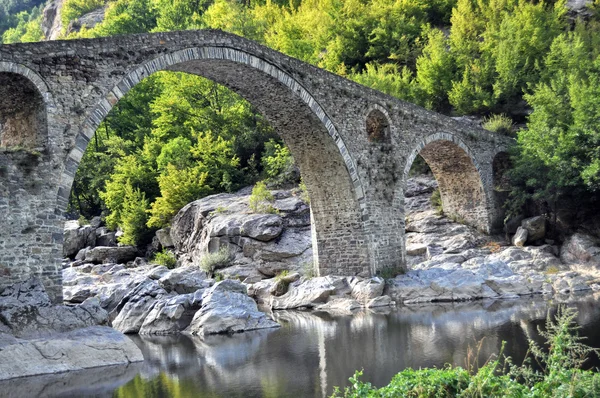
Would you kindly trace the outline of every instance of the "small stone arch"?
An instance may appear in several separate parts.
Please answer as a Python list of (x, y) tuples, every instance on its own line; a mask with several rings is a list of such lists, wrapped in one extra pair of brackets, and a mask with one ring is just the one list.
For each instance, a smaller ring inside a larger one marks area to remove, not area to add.
[(365, 117), (365, 128), (369, 142), (376, 144), (381, 143), (387, 144), (391, 143), (392, 131), (392, 126), (391, 119), (385, 108), (377, 104), (373, 104), (369, 109)]
[(445, 133), (437, 133), (427, 137), (416, 146), (408, 157), (404, 172), (404, 183), (406, 183), (412, 164), (417, 156), (421, 155), (429, 166), (438, 182), (444, 213), (449, 216), (487, 233), (491, 232), (489, 208), (490, 200), (483, 186), (482, 169), (469, 147), (460, 139), (453, 134)]
[(0, 103), (0, 147), (14, 147), (32, 150), (41, 150), (46, 145), (48, 138), (48, 114), (52, 108), (52, 97), (47, 85), (41, 77), (30, 69), (22, 65), (8, 62), (0, 62)]

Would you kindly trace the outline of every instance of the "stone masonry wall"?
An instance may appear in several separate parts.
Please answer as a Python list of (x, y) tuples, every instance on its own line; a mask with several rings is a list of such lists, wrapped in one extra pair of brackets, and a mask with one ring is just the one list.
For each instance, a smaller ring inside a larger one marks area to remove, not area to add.
[[(316, 259), (320, 274), (370, 274), (387, 267), (404, 267), (404, 185), (411, 164), (419, 152), (423, 152), (441, 183), (448, 187), (444, 192), (444, 205), (480, 229), (489, 230), (499, 213), (493, 190), (492, 162), (496, 153), (506, 150), (510, 140), (374, 91), (234, 35), (211, 30), (124, 36), (89, 40), (62, 41), (0, 46), (0, 72), (16, 73), (30, 80), (45, 102), (47, 127), (39, 126), (37, 141), (44, 144), (34, 151), (12, 146), (0, 151), (0, 218), (10, 222), (0, 233), (0, 287), (30, 274), (41, 275), (57, 301), (61, 299), (60, 286), (61, 217), (66, 208), (73, 178), (86, 147), (97, 127), (116, 102), (141, 80), (160, 69), (199, 74), (229, 87), (246, 98), (266, 116), (290, 148), (300, 167), (311, 197)], [(376, 109), (376, 125), (384, 126), (384, 139), (369, 138), (367, 118)]]

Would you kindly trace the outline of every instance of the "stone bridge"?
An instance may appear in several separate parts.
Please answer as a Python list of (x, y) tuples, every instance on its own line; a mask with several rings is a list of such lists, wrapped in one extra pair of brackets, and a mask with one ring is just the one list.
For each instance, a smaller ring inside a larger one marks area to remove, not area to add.
[(404, 190), (409, 170), (418, 153), (427, 161), (439, 183), (444, 211), (485, 232), (489, 232), (501, 225), (500, 201), (494, 190), (495, 180), (506, 161), (506, 149), (512, 140), (388, 96), (284, 55), (251, 41), (218, 31), (205, 30), (124, 36), (87, 40), (60, 41), (0, 46), (0, 285), (10, 284), (33, 274), (41, 277), (53, 298), (58, 301), (62, 298), (61, 266), (63, 221), (72, 183), (82, 156), (97, 127), (115, 104), (133, 87), (149, 75), (162, 70), (186, 72), (203, 76), (226, 86), (243, 96), (262, 112), (289, 147), (300, 168), (311, 198), (315, 266), (320, 274), (372, 275), (387, 267), (405, 267), (404, 228)]

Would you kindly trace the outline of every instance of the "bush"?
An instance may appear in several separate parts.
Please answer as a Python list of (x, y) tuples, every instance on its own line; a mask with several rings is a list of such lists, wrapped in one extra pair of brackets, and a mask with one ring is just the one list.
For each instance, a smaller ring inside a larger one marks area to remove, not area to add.
[(204, 271), (210, 276), (214, 275), (214, 271), (219, 269), (224, 268), (230, 264), (232, 257), (228, 247), (221, 247), (218, 252), (205, 254), (200, 261), (200, 268)]
[(259, 181), (261, 182), (257, 182), (252, 191), (251, 195), (249, 199), (249, 205), (252, 212), (257, 213), (275, 213), (278, 211), (271, 205), (274, 201), (274, 197), (268, 189), (264, 181)]
[(432, 205), (439, 214), (443, 214), (443, 207), (441, 198), (441, 194), (439, 188), (438, 188), (434, 190), (430, 199), (430, 201)]
[(163, 251), (155, 254), (152, 262), (156, 264), (165, 266), (169, 269), (172, 269), (176, 267), (177, 259), (174, 253), (163, 248)]
[(500, 114), (498, 115), (492, 115), (488, 117), (484, 118), (482, 125), (484, 129), (497, 133), (507, 135), (511, 135), (513, 127), (513, 122), (511, 118), (504, 114)]
[(263, 171), (269, 182), (276, 186), (280, 186), (288, 184), (294, 184), (298, 182), (299, 173), (289, 150), (285, 145), (278, 143), (272, 139), (265, 143), (265, 150), (263, 154), (262, 161)]
[[(442, 369), (407, 369), (397, 374), (387, 386), (377, 389), (369, 383), (359, 380), (363, 372), (357, 372), (350, 378), (351, 386), (342, 391), (335, 387), (333, 397), (499, 397), (600, 397), (600, 373), (581, 370), (583, 364), (592, 352), (596, 350), (581, 343), (581, 338), (577, 336), (577, 328), (574, 324), (576, 311), (566, 308), (560, 308), (553, 321), (549, 314), (546, 323), (546, 331), (539, 331), (546, 340), (547, 350), (542, 349), (533, 341), (529, 339), (529, 352), (532, 357), (519, 366), (512, 364), (511, 359), (500, 354), (496, 359), (491, 359), (479, 369), (465, 369), (448, 365)], [(534, 359), (540, 370), (534, 369), (529, 363)]]

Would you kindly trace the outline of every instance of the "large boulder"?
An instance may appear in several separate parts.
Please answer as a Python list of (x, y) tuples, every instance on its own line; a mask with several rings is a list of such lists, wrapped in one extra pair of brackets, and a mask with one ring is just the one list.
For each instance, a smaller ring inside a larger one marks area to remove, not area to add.
[(167, 292), (159, 286), (158, 282), (153, 280), (148, 279), (136, 287), (123, 297), (121, 301), (113, 311), (117, 314), (112, 323), (113, 327), (123, 333), (138, 333), (142, 326), (146, 318), (157, 302), (162, 298), (167, 297)]
[(135, 259), (138, 255), (138, 249), (133, 246), (107, 247), (103, 246), (99, 246), (91, 249), (86, 252), (85, 262), (100, 263), (106, 262), (119, 263), (125, 263)]
[(82, 249), (89, 246), (95, 246), (96, 242), (96, 236), (95, 229), (91, 225), (87, 225), (80, 227), (78, 220), (66, 221), (63, 234), (63, 256), (72, 258)]
[(582, 233), (575, 233), (566, 240), (561, 248), (560, 257), (564, 263), (570, 265), (571, 268), (581, 272), (596, 274), (600, 274), (600, 241), (596, 238), (590, 235)]
[(277, 323), (273, 321), (265, 314), (259, 311), (255, 302), (247, 295), (246, 288), (242, 283), (232, 280), (227, 280), (217, 283), (203, 294), (201, 310), (197, 311), (190, 325), (185, 331), (194, 334), (204, 335), (241, 332), (250, 330), (279, 327)]
[(519, 226), (516, 231), (515, 235), (513, 236), (512, 241), (513, 245), (519, 247), (523, 247), (527, 241), (529, 236), (529, 234), (528, 230), (520, 226)]
[(530, 218), (524, 219), (521, 224), (521, 227), (527, 230), (527, 241), (533, 243), (541, 240), (545, 238), (546, 230), (546, 221), (545, 217), (541, 216), (537, 216)]
[(332, 283), (332, 279), (328, 277), (318, 277), (306, 281), (295, 286), (291, 286), (287, 293), (279, 297), (271, 297), (271, 308), (278, 310), (301, 308), (312, 308), (326, 302), (330, 296), (336, 292), (336, 286)]
[(182, 294), (193, 293), (199, 289), (208, 287), (212, 284), (212, 280), (207, 280), (205, 273), (196, 267), (190, 266), (182, 267), (171, 270), (162, 276), (158, 281), (159, 285), (168, 292), (174, 292), (178, 294)]
[(195, 314), (201, 307), (204, 290), (202, 289), (193, 293), (164, 298), (159, 300), (148, 314), (145, 319), (138, 334), (170, 334), (182, 331), (188, 327)]
[(169, 248), (174, 246), (173, 241), (170, 234), (170, 228), (168, 227), (166, 228), (157, 230), (156, 232), (156, 236), (160, 244), (163, 248)]
[(365, 305), (373, 299), (382, 295), (385, 287), (385, 281), (381, 278), (375, 277), (370, 279), (364, 280), (360, 280), (353, 284), (351, 294), (355, 300), (363, 305)]

